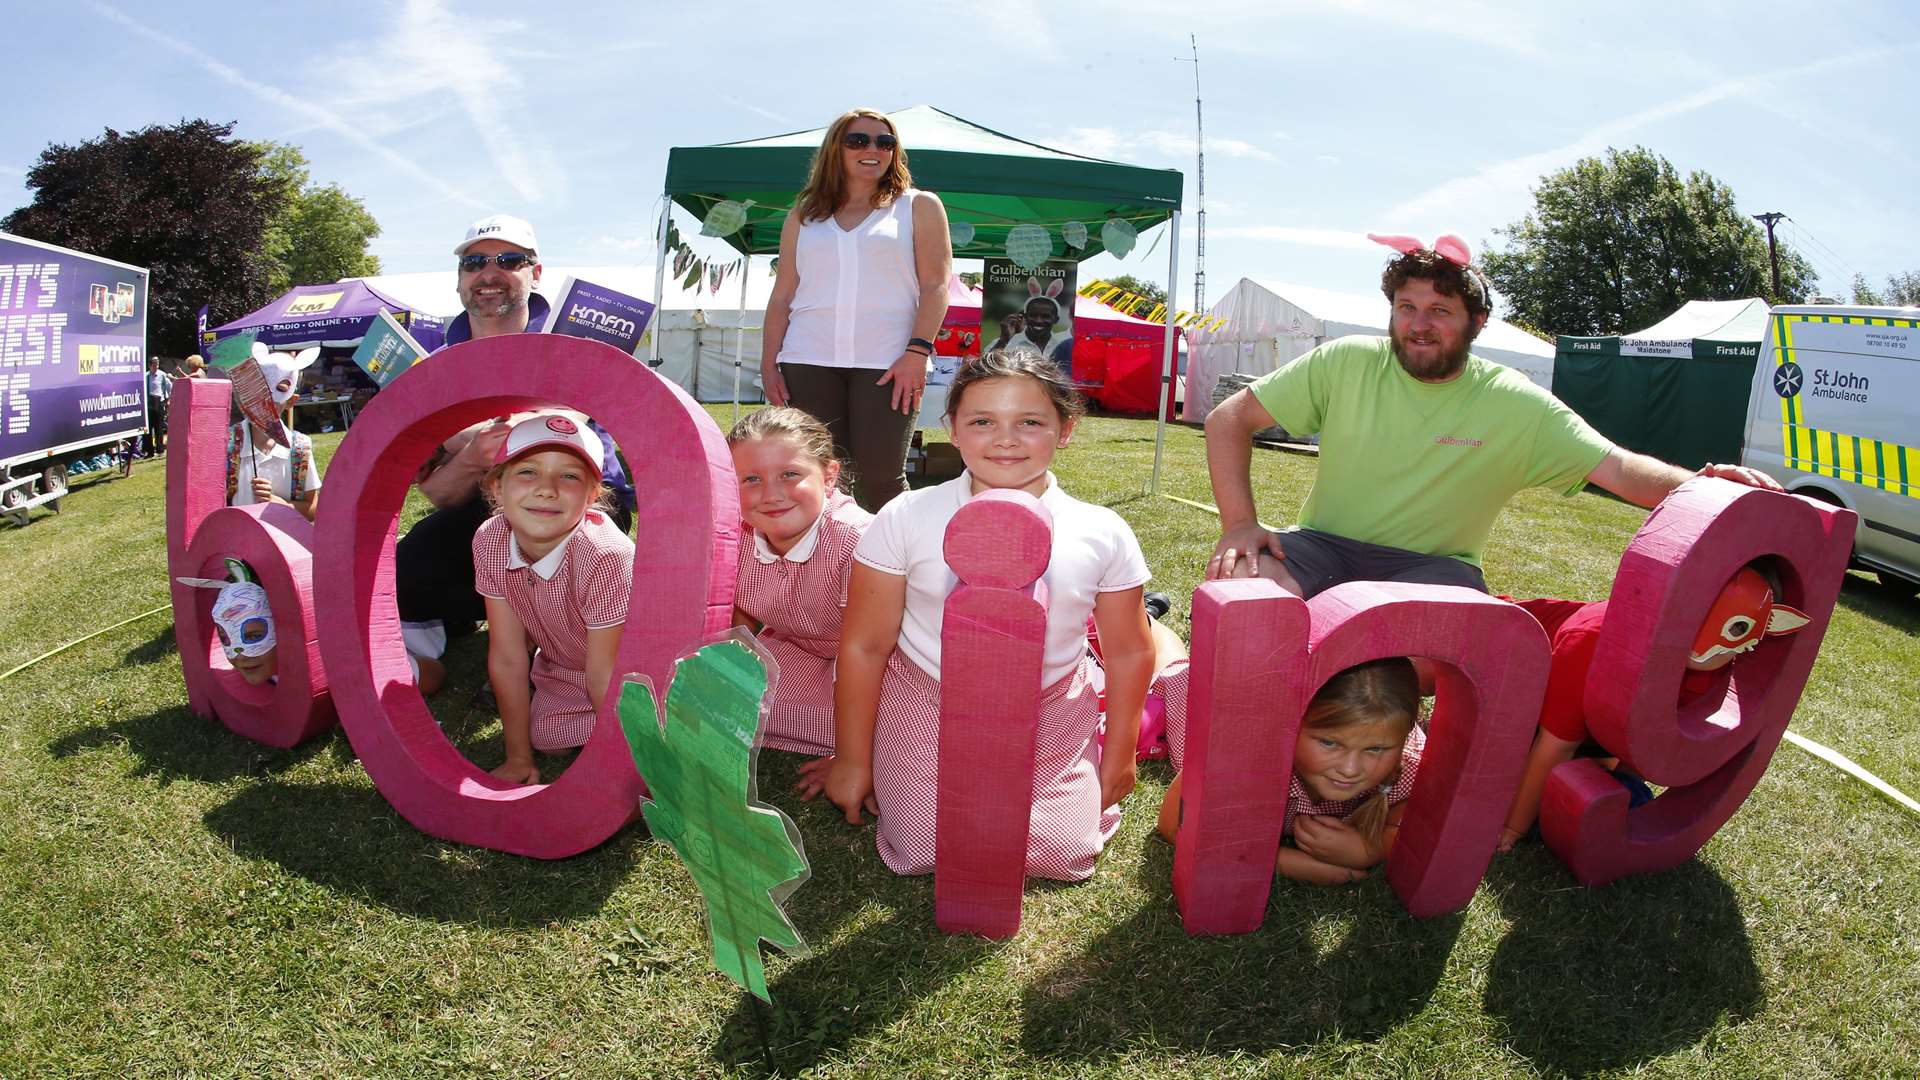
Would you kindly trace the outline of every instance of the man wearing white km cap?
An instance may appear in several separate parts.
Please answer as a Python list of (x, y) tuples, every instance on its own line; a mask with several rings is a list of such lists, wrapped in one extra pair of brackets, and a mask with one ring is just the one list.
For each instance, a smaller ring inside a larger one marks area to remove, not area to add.
[[(474, 590), (472, 537), (491, 512), (479, 489), (516, 417), (491, 419), (454, 434), (424, 465), (416, 481), (421, 492), (437, 509), (419, 522), (396, 545), (396, 599), (408, 651), (421, 668), (421, 689), (431, 693), (445, 675), (437, 661), (444, 652), (448, 635), (465, 633), (485, 617), (484, 602)], [(537, 240), (531, 223), (511, 215), (495, 215), (473, 222), (455, 249), (458, 294), (464, 310), (447, 328), (447, 347), (470, 340), (542, 330), (548, 317), (548, 301), (534, 290), (541, 277)], [(595, 424), (605, 451), (604, 481), (615, 490), (617, 509), (611, 516), (624, 533), (630, 528), (633, 491), (607, 434)]]

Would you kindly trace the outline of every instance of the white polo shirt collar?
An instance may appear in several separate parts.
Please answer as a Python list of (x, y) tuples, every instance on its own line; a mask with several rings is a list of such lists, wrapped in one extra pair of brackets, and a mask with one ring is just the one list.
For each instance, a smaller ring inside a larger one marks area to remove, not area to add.
[[(577, 524), (550, 552), (537, 561), (529, 563), (522, 554), (515, 537), (509, 529), (508, 570), (514, 570), (524, 568), (529, 569), (544, 581), (550, 581), (558, 571), (565, 556), (566, 548), (581, 526)], [(583, 517), (582, 526), (586, 523)]]

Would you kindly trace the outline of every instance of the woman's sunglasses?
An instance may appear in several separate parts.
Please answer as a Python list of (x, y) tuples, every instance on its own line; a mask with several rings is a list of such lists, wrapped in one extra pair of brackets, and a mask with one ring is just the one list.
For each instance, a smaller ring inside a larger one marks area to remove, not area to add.
[(897, 148), (898, 140), (893, 134), (883, 133), (872, 135), (861, 132), (847, 132), (843, 137), (843, 147), (855, 151), (867, 149), (870, 145), (875, 146), (880, 150), (890, 152)]
[(504, 271), (512, 273), (534, 264), (537, 260), (536, 256), (518, 252), (507, 252), (494, 255), (472, 254), (460, 256), (456, 262), (460, 271), (470, 273), (479, 272), (491, 262), (497, 265)]

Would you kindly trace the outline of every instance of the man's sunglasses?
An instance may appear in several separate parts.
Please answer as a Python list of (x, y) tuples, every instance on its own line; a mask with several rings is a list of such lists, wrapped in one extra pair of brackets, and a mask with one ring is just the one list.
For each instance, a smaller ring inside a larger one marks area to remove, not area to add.
[(481, 271), (491, 262), (497, 265), (504, 271), (511, 273), (516, 272), (537, 262), (536, 256), (518, 252), (507, 252), (494, 255), (470, 254), (460, 256), (456, 263), (461, 272), (473, 273)]
[(847, 132), (843, 137), (843, 147), (855, 151), (867, 149), (871, 144), (880, 150), (890, 152), (897, 148), (898, 140), (893, 134), (883, 133), (872, 135), (861, 132)]

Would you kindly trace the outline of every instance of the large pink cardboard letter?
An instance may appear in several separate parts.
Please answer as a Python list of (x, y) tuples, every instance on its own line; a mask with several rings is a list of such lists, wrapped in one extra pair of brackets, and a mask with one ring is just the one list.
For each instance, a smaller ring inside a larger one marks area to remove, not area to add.
[(353, 746), (381, 793), (417, 828), (445, 839), (543, 858), (560, 858), (594, 847), (637, 815), (643, 789), (617, 720), (617, 694), (606, 694), (593, 734), (561, 778), (551, 785), (519, 786), (501, 783), (463, 757), (443, 735), (412, 681), (401, 639), (394, 597), (394, 544), (400, 510), (418, 466), (453, 432), (488, 418), (542, 406), (580, 408), (606, 427), (622, 449), (637, 493), (637, 554), (627, 623), (620, 642), (616, 671), (647, 677), (664, 697), (677, 658), (729, 627), (740, 525), (736, 487), (729, 450), (713, 421), (685, 394), (627, 355), (605, 344), (557, 335), (523, 334), (464, 342), (415, 365), (388, 386), (359, 415), (329, 468), (317, 533), (318, 558), (338, 584), (318, 595), (323, 649), (341, 717)]
[[(1763, 774), (1799, 700), (1841, 587), (1858, 518), (1852, 511), (1716, 479), (1692, 479), (1673, 492), (1649, 517), (1622, 557), (1583, 698), (1591, 735), (1635, 772), (1669, 789), (1651, 803), (1629, 813), (1629, 794), (1592, 760), (1571, 761), (1550, 773), (1539, 816), (1542, 837), (1584, 885), (1600, 885), (1627, 874), (1663, 870), (1689, 860), (1738, 809)], [(1746, 563), (1765, 556), (1782, 581), (1779, 600), (1809, 615), (1811, 622), (1792, 636), (1766, 638), (1724, 670), (1718, 686), (1693, 701), (1679, 703), (1689, 647), (1722, 586)]]
[(226, 662), (210, 615), (215, 592), (170, 581), (176, 632), (190, 708), (198, 716), (215, 716), (233, 732), (271, 746), (288, 748), (331, 728), (336, 721), (318, 645), (312, 598), (312, 527), (299, 512), (279, 504), (226, 507), (226, 448), (231, 387), (224, 380), (178, 380), (172, 400), (166, 498), (169, 577), (225, 578), (227, 557), (244, 560), (267, 592), (279, 642), (277, 683), (250, 687)]
[(1424, 918), (1457, 910), (1469, 903), (1498, 843), (1500, 830), (1519, 783), (1536, 725), (1548, 674), (1549, 644), (1537, 621), (1517, 606), (1462, 587), (1356, 581), (1330, 589), (1310, 601), (1308, 696), (1340, 670), (1384, 656), (1418, 656), (1437, 662), (1435, 696), (1425, 752), (1387, 867), (1387, 877), (1409, 913)]
[(1033, 796), (1035, 749), (1047, 622), (1045, 588), (1039, 581), (1052, 555), (1051, 516), (1034, 497), (1018, 491), (990, 491), (972, 498), (947, 525), (944, 558), (961, 583), (944, 602), (935, 877), (935, 924), (947, 932), (1008, 938), (1019, 930)]
[(1182, 798), (1183, 808), (1173, 868), (1173, 889), (1186, 931), (1191, 934), (1246, 934), (1260, 927), (1268, 900), (1283, 827), (1298, 724), (1305, 710), (1304, 681), (1284, 674), (1304, 662), (1308, 616), (1306, 603), (1265, 578), (1207, 582), (1195, 590), (1191, 621), (1192, 654)]
[(1386, 656), (1420, 656), (1436, 661), (1437, 686), (1425, 755), (1386, 871), (1408, 912), (1422, 918), (1459, 909), (1470, 900), (1497, 843), (1501, 823), (1521, 777), (1547, 676), (1547, 642), (1537, 623), (1520, 608), (1470, 590), (1444, 586), (1357, 582), (1331, 588), (1304, 605), (1263, 581), (1208, 583), (1195, 592), (1193, 664), (1183, 818), (1175, 860), (1175, 889), (1189, 933), (1246, 933), (1260, 925), (1277, 857), (1294, 747), (1304, 709), (1321, 686), (1344, 668)]

